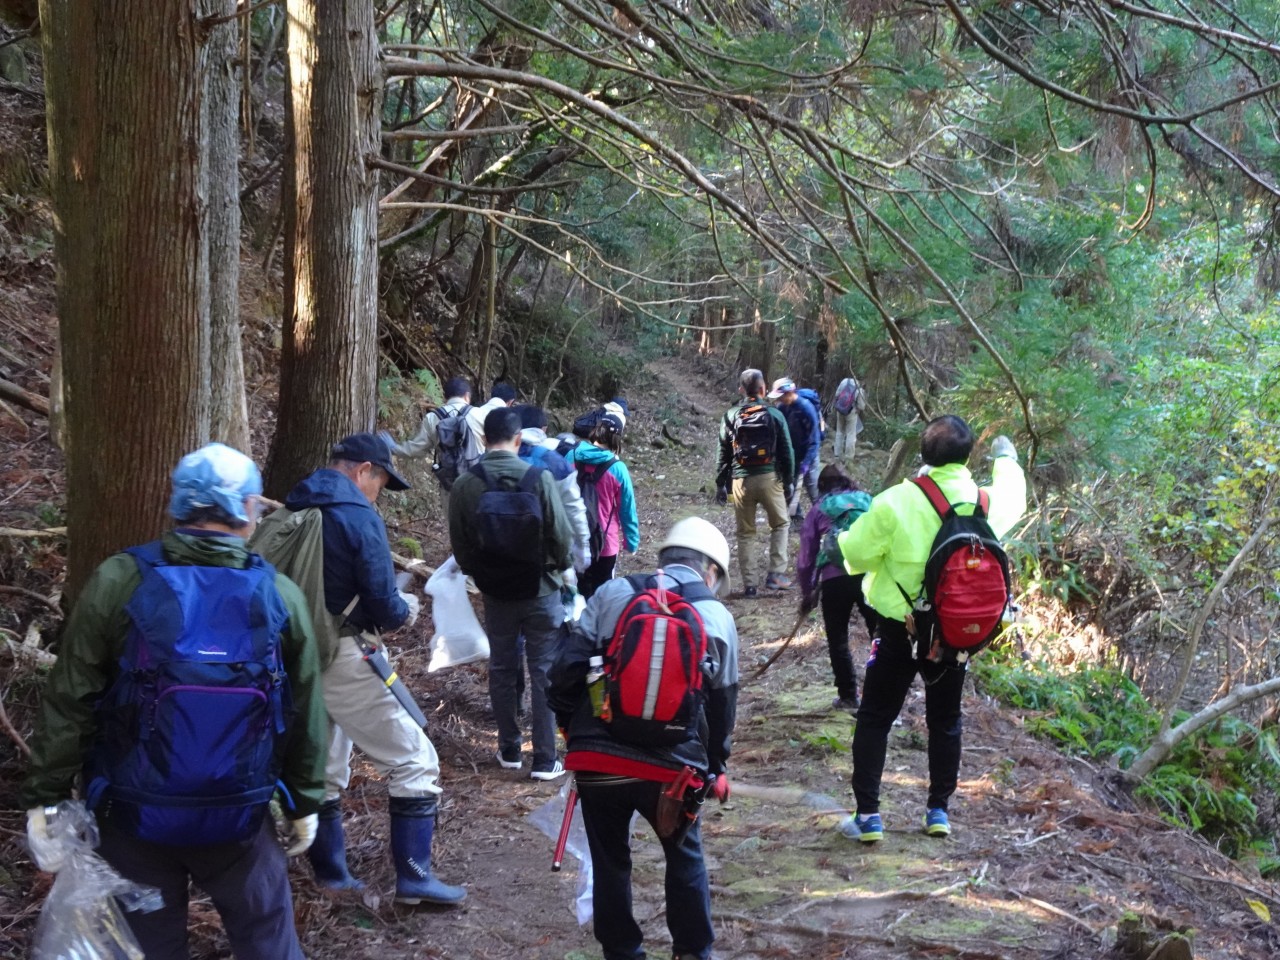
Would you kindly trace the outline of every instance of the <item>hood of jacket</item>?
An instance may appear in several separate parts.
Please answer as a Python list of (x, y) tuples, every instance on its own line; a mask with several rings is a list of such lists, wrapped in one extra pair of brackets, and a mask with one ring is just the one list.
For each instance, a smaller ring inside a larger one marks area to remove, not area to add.
[(612, 459), (617, 459), (617, 455), (608, 450), (589, 442), (582, 442), (574, 447), (573, 454), (575, 462), (590, 464), (598, 464), (606, 462)]
[(161, 539), (166, 559), (180, 563), (207, 566), (242, 567), (246, 566), (249, 552), (245, 540), (238, 535), (211, 531), (200, 531), (179, 526), (163, 535)]
[(349, 504), (370, 507), (370, 502), (354, 483), (347, 476), (336, 470), (323, 468), (303, 479), (289, 494), (284, 505), (293, 512), (312, 507), (326, 507), (342, 504)]

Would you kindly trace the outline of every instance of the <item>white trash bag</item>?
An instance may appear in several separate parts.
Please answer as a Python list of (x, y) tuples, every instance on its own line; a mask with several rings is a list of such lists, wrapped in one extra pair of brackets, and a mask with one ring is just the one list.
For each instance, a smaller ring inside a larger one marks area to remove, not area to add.
[(466, 587), (466, 578), (451, 554), (447, 561), (432, 574), (424, 588), (424, 593), (432, 598), (431, 616), (435, 633), (431, 642), (431, 658), (427, 669), (429, 674), (445, 668), (489, 659), (490, 653), (489, 641), (472, 607)]
[[(574, 809), (565, 851), (577, 858), (580, 863), (574, 901), (574, 911), (579, 926), (586, 925), (593, 918), (593, 874), (592, 861), (579, 803)], [(554, 845), (558, 841), (570, 790), (574, 787), (570, 780), (563, 784), (558, 793), (545, 803), (528, 814), (529, 822), (548, 837)]]
[(160, 892), (154, 887), (138, 885), (122, 877), (95, 851), (99, 838), (95, 819), (81, 801), (63, 801), (49, 822), (50, 842), (64, 846), (67, 857), (43, 906), (35, 932), (31, 960), (144, 960), (144, 954), (123, 917), (121, 909), (149, 912), (164, 905)]

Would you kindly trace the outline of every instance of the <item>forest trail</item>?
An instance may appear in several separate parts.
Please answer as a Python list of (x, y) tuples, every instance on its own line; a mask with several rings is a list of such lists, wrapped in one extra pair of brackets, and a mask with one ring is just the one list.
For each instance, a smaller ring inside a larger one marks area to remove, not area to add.
[[(1162, 931), (1194, 929), (1196, 958), (1268, 958), (1280, 954), (1280, 937), (1246, 905), (1252, 898), (1280, 910), (1280, 888), (1246, 874), (1204, 842), (1174, 830), (1115, 794), (1105, 773), (1029, 737), (1018, 717), (972, 692), (966, 697), (966, 748), (950, 839), (927, 838), (919, 829), (926, 779), (923, 694), (917, 683), (890, 744), (885, 781), (886, 839), (867, 848), (838, 834), (839, 814), (742, 797), (705, 808), (704, 831), (720, 959), (956, 957), (1018, 960), (1112, 956), (1117, 924), (1127, 913)], [(353, 871), (372, 883), (364, 900), (324, 897), (311, 883), (305, 866), (294, 869), (304, 946), (313, 960), (431, 957), (483, 960), (592, 960), (600, 955), (589, 929), (574, 922), (575, 860), (557, 875), (550, 871), (551, 844), (526, 818), (561, 789), (496, 767), (483, 666), (425, 674), (430, 625), (421, 623), (408, 643), (400, 667), (431, 712), (433, 738), (441, 754), (445, 799), (437, 853), (438, 873), (470, 889), (466, 908), (454, 911), (394, 908), (389, 897), (393, 881), (386, 855), (385, 787), (357, 775), (347, 805)], [(797, 597), (792, 593), (729, 602), (742, 636), (742, 688), (730, 778), (752, 785), (799, 788), (849, 805), (851, 718), (828, 707), (834, 694), (820, 620), (814, 614), (779, 660), (758, 681), (752, 677), (795, 624)], [(733, 395), (734, 378), (707, 360), (656, 361), (641, 387), (629, 391), (634, 417), (624, 455), (632, 470), (641, 511), (642, 549), (623, 572), (652, 568), (659, 538), (674, 519), (695, 512), (712, 520), (732, 539), (732, 514), (709, 497), (718, 417)], [(635, 839), (635, 908), (653, 958), (667, 955), (659, 846), (643, 828)], [(392, 531), (422, 540), (428, 562), (442, 561), (448, 549), (430, 515)], [(860, 451), (855, 467), (874, 486), (887, 458), (878, 451)], [(860, 676), (868, 641), (859, 626), (853, 641)], [(664, 428), (688, 447), (656, 446)]]

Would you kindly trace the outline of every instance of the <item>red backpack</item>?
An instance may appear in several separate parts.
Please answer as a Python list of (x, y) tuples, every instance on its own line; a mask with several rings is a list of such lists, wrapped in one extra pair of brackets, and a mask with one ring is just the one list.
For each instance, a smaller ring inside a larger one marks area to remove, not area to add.
[(910, 628), (917, 640), (919, 656), (930, 660), (964, 662), (990, 644), (1002, 630), (1004, 616), (1012, 601), (1010, 568), (1007, 555), (988, 523), (989, 496), (981, 489), (972, 515), (960, 516), (933, 479), (926, 476), (911, 480), (923, 491), (941, 518), (941, 526), (931, 546), (921, 593), (914, 601), (899, 587), (907, 601), (913, 604)]
[(659, 570), (656, 575), (639, 575), (626, 578), (636, 592), (622, 612), (604, 654), (605, 704), (601, 717), (616, 738), (643, 746), (676, 746), (696, 734), (701, 712), (703, 669), (708, 642), (703, 621), (692, 603), (715, 596), (702, 582), (678, 584)]

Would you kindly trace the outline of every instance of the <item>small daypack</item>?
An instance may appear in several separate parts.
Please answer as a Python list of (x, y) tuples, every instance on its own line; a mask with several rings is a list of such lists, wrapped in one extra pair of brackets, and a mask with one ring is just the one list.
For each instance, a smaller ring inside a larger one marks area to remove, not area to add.
[(849, 377), (841, 381), (833, 402), (834, 409), (841, 415), (846, 416), (858, 410), (862, 409), (865, 404), (862, 395), (862, 388), (855, 378)]
[(797, 390), (798, 395), (808, 401), (812, 407), (819, 426), (819, 442), (825, 442), (827, 428), (823, 411), (823, 403), (820, 395), (814, 388), (804, 387)]
[(732, 421), (732, 437), (734, 458), (739, 465), (745, 467), (771, 465), (775, 459), (775, 427), (770, 409), (762, 400), (751, 400), (738, 407)]
[(311, 507), (296, 512), (285, 508), (279, 508), (261, 520), (249, 542), (249, 549), (260, 556), (299, 587), (307, 603), (313, 626), (322, 671), (335, 660), (339, 643), (339, 632), (344, 618), (328, 611), (325, 600), (324, 570), (323, 515), (319, 508)]
[(453, 413), (439, 419), (437, 423), (437, 443), (433, 468), (433, 473), (445, 491), (450, 491), (457, 479), (469, 466), (466, 455), (466, 449), (470, 433), (470, 429), (467, 416), (471, 409), (471, 405), (465, 405)]
[(476, 529), (481, 555), (477, 569), (469, 571), (482, 593), (513, 600), (531, 599), (537, 597), (545, 570), (542, 503), (539, 493), (543, 468), (530, 465), (517, 483), (510, 478), (491, 477), (482, 464), (477, 462), (470, 470), (486, 486), (478, 501)]
[(615, 738), (642, 746), (662, 747), (680, 744), (696, 733), (701, 715), (703, 668), (707, 650), (706, 630), (693, 602), (715, 596), (702, 582), (678, 584), (660, 571), (655, 575), (635, 575), (626, 579), (636, 592), (622, 612), (604, 654), (606, 706), (601, 716)]
[(585, 507), (589, 533), (591, 558), (599, 558), (605, 541), (608, 528), (612, 523), (616, 515), (617, 503), (609, 514), (602, 518), (600, 514), (598, 483), (618, 459), (615, 455), (607, 460), (596, 463), (588, 463), (575, 460), (574, 466), (577, 472), (577, 480)]
[(189, 846), (249, 840), (260, 827), (279, 777), (278, 748), (289, 727), (293, 707), (281, 652), (281, 636), (289, 616), (275, 585), (275, 569), (252, 553), (246, 569), (167, 563), (159, 541), (126, 550), (136, 561), (141, 581), (125, 608), (131, 623), (122, 648), (117, 678), (96, 706), (96, 739), (88, 759), (86, 799), (91, 810), (108, 804), (113, 824), (138, 839), (159, 844)]
[(905, 599), (913, 605), (909, 626), (917, 641), (919, 656), (930, 660), (964, 662), (990, 644), (1002, 630), (1004, 615), (1012, 603), (1010, 567), (1007, 555), (987, 521), (989, 501), (986, 491), (980, 490), (973, 515), (961, 516), (935, 482), (928, 476), (911, 479), (921, 489), (943, 521), (931, 547), (920, 596), (913, 599), (898, 585)]
[(831, 563), (843, 567), (843, 557), (838, 542), (838, 537), (852, 526), (853, 522), (870, 507), (871, 501), (870, 495), (863, 491), (843, 491), (827, 495), (819, 502), (818, 507), (831, 521), (831, 525), (823, 537), (817, 557), (815, 570)]

